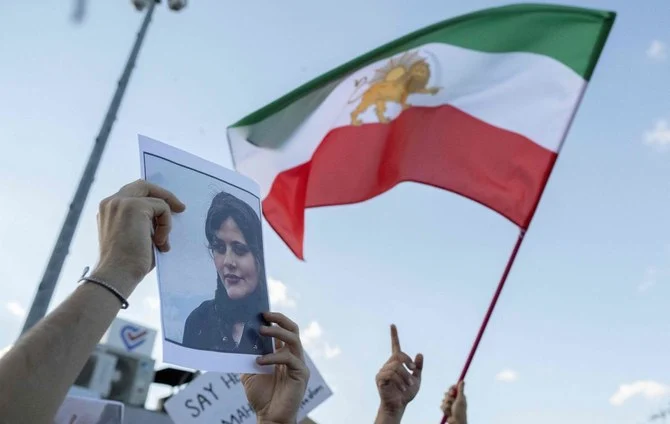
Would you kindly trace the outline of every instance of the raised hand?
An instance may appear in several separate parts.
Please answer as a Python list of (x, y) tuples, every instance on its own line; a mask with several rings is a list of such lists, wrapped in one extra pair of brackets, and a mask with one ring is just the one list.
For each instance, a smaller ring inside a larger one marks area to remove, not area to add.
[[(119, 311), (122, 305), (113, 293), (98, 284), (80, 284), (68, 298), (28, 331), (0, 360), (0, 380), (13, 383), (0, 385), (0, 421), (11, 423), (51, 423), (73, 382), (80, 373), (91, 353)], [(137, 181), (123, 187), (116, 193), (101, 202), (98, 217), (100, 256), (97, 266), (89, 277), (97, 279), (114, 288), (127, 298), (153, 265), (153, 246), (167, 252), (172, 213), (182, 212), (186, 207), (169, 191), (143, 181)], [(90, 422), (87, 418), (79, 414), (75, 422)]]
[(100, 204), (98, 219), (100, 254), (99, 262), (93, 274), (112, 284), (127, 297), (136, 285), (154, 266), (153, 246), (155, 245), (161, 252), (166, 252), (170, 249), (168, 236), (171, 229), (172, 212), (183, 212), (186, 206), (167, 190), (142, 180), (138, 180), (123, 187), (115, 194), (103, 200)]
[(298, 411), (304, 396), (310, 373), (305, 363), (302, 345), (300, 339), (298, 326), (292, 321), (280, 313), (265, 313), (264, 317), (268, 322), (278, 324), (274, 326), (262, 326), (260, 330), (261, 334), (275, 338), (276, 352), (259, 357), (256, 361), (261, 365), (275, 365), (274, 374), (243, 374), (242, 380), (247, 397), (257, 416), (258, 424), (295, 424)]
[(464, 382), (462, 381), (457, 385), (452, 386), (446, 394), (441, 406), (442, 412), (447, 418), (447, 424), (467, 424), (467, 403), (464, 391)]
[(423, 365), (423, 354), (417, 354), (414, 361), (401, 350), (397, 329), (395, 325), (391, 325), (391, 342), (392, 352), (391, 356), (378, 373), (376, 377), (376, 382), (381, 402), (376, 422), (378, 424), (385, 423), (399, 423), (408, 403), (414, 399), (420, 388)]

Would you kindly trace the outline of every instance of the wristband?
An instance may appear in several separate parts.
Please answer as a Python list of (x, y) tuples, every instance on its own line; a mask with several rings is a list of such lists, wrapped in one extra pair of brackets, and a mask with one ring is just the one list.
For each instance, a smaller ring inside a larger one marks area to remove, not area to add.
[(118, 298), (121, 303), (121, 309), (128, 309), (129, 304), (125, 297), (115, 288), (106, 282), (94, 277), (90, 277), (86, 275), (89, 270), (89, 266), (85, 267), (81, 277), (78, 282), (80, 283), (84, 282), (88, 282), (96, 284), (103, 287), (113, 294)]

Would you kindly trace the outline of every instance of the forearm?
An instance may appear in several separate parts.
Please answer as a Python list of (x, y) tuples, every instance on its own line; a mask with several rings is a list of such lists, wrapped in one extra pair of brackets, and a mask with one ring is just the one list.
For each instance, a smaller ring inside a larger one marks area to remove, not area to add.
[(0, 381), (6, 382), (0, 389), (0, 422), (13, 423), (25, 422), (51, 424), (60, 405), (98, 342), (120, 309), (120, 301), (104, 288), (92, 283), (87, 283), (80, 286), (60, 305), (44, 319), (36, 324), (0, 361)]
[(404, 409), (400, 411), (392, 411), (394, 412), (386, 411), (380, 407), (375, 420), (375, 424), (400, 424), (402, 417), (404, 414)]

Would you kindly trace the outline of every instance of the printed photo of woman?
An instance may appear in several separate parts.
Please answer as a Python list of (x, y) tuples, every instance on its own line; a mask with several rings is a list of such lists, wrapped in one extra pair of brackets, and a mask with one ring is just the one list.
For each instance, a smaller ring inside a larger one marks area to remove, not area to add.
[(179, 366), (206, 371), (230, 373), (271, 373), (275, 368), (258, 364), (256, 357), (274, 352), (273, 337), (261, 336), (260, 329), (265, 323), (262, 314), (270, 310), (269, 289), (267, 284), (263, 244), (261, 195), (258, 183), (234, 171), (147, 137), (139, 136), (139, 143), (143, 178), (172, 192), (187, 206), (183, 213), (171, 217), (170, 248), (168, 252), (157, 251), (155, 258), (161, 321), (163, 361)]
[(269, 309), (263, 250), (261, 221), (254, 209), (245, 202), (226, 192), (220, 192), (213, 199), (207, 213), (204, 228), (205, 239), (213, 261), (212, 278), (213, 298), (203, 302), (189, 314), (184, 326), (182, 345), (188, 348), (221, 352), (260, 355), (272, 352), (272, 340), (268, 337), (261, 336), (259, 332), (260, 325), (264, 324), (261, 313)]

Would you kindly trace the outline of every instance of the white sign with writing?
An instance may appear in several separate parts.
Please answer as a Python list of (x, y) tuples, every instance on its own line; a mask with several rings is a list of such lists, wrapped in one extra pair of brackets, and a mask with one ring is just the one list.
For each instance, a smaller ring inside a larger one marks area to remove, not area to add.
[[(165, 408), (175, 424), (215, 423), (228, 424), (256, 424), (255, 414), (247, 400), (239, 374), (229, 374), (209, 372), (200, 376), (192, 382), (183, 390), (166, 402)], [(298, 422), (304, 419), (306, 415), (332, 395), (332, 392), (314, 365), (310, 358), (306, 356), (306, 361), (311, 373), (306, 392), (297, 417)]]
[(73, 396), (68, 396), (59, 409), (54, 420), (54, 424), (122, 424), (124, 416), (124, 405), (120, 402), (95, 399)]
[(120, 318), (116, 318), (111, 325), (107, 335), (106, 344), (122, 349), (125, 351), (144, 355), (151, 356), (156, 336), (156, 330), (148, 328), (138, 324)]

